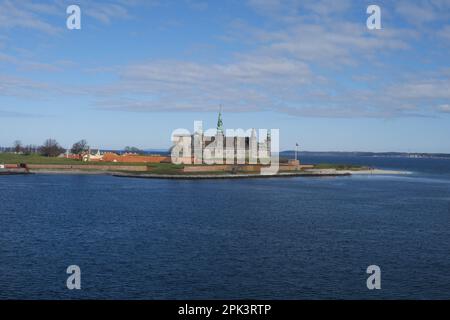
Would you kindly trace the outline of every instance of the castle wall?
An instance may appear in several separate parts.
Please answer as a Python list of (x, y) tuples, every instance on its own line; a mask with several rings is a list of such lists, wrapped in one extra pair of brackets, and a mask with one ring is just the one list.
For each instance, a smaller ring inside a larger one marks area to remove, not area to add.
[(262, 166), (260, 165), (229, 165), (223, 164), (225, 165), (207, 165), (201, 166), (197, 165), (189, 166), (185, 166), (183, 170), (185, 172), (191, 173), (198, 172), (211, 172), (215, 171), (232, 172), (235, 167), (239, 172), (260, 172), (260, 170)]
[(63, 165), (41, 164), (28, 164), (27, 167), (31, 170), (36, 169), (59, 170), (68, 170), (72, 169), (81, 170), (91, 170), (112, 171), (138, 171), (142, 172), (147, 171), (147, 166), (137, 166), (115, 165)]
[(108, 162), (129, 163), (160, 163), (166, 161), (170, 161), (170, 157), (162, 156), (157, 156), (151, 155), (147, 156), (141, 155), (119, 155), (112, 153), (105, 153), (100, 161), (104, 162)]

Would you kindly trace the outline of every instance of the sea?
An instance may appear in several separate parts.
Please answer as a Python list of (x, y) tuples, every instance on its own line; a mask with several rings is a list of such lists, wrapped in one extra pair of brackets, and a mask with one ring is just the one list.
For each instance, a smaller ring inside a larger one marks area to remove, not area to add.
[[(52, 175), (0, 176), (0, 299), (309, 299), (450, 299), (450, 159), (347, 156), (310, 156), (301, 159), (303, 163), (348, 163), (365, 165), (378, 168), (408, 171), (408, 175), (368, 175), (344, 177), (297, 177), (232, 180), (170, 180), (138, 179), (91, 175)], [(74, 265), (80, 268), (80, 290), (69, 290), (67, 268)], [(380, 289), (369, 289), (367, 268), (374, 265), (380, 268)]]

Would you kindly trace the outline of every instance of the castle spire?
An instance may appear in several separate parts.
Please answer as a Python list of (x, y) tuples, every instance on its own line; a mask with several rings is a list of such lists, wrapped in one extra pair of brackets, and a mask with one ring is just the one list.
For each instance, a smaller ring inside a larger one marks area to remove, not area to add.
[(223, 134), (223, 128), (222, 111), (222, 105), (220, 105), (219, 116), (218, 114), (217, 129), (217, 134)]

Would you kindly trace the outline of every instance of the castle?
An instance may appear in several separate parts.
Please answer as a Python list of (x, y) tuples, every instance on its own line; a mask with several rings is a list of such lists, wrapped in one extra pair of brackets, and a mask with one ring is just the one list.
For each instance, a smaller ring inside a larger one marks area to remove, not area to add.
[[(222, 110), (220, 110), (218, 116), (216, 131), (215, 135), (211, 136), (206, 135), (201, 127), (196, 129), (193, 134), (174, 134), (172, 137), (174, 144), (170, 151), (175, 162), (192, 163), (199, 164), (203, 163), (212, 164), (203, 159), (214, 159), (216, 163), (220, 163), (227, 157), (227, 164), (231, 156), (235, 162), (240, 163), (252, 163), (256, 164), (258, 158), (270, 159), (271, 153), (271, 137), (270, 130), (267, 130), (267, 135), (263, 141), (258, 141), (256, 129), (247, 130), (247, 132), (240, 130), (229, 130), (225, 133), (222, 116)], [(177, 154), (178, 150), (173, 149), (184, 144), (185, 149), (183, 155)]]

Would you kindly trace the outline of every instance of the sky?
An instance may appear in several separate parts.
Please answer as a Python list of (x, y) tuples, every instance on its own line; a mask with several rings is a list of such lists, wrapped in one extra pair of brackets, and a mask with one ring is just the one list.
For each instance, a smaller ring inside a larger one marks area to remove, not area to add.
[[(30, 1), (0, 0), (0, 146), (11, 146), (16, 139), (25, 144), (41, 145), (46, 138), (54, 138), (65, 148), (85, 138), (94, 148), (119, 149), (129, 145), (143, 148), (164, 149), (171, 145), (171, 133), (177, 128), (186, 128), (192, 132), (195, 120), (203, 121), (203, 129), (215, 128), (219, 105), (223, 105), (224, 127), (230, 129), (280, 129), (280, 150), (293, 149), (297, 141), (303, 151), (363, 151), (450, 152), (450, 0), (367, 1), (361, 0), (241, 0), (213, 1), (192, 0)], [(81, 8), (81, 30), (68, 30), (66, 8), (74, 3)], [(366, 25), (368, 5), (377, 4), (381, 10), (381, 30), (369, 30)]]

